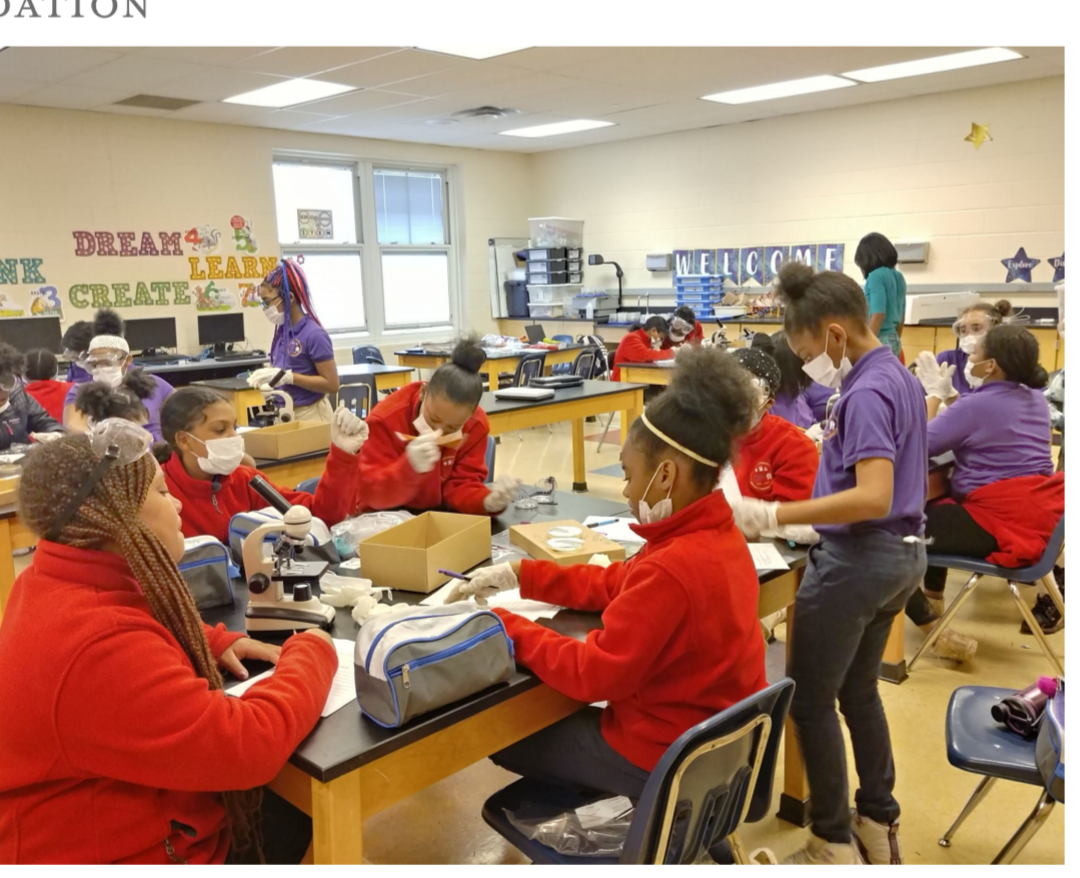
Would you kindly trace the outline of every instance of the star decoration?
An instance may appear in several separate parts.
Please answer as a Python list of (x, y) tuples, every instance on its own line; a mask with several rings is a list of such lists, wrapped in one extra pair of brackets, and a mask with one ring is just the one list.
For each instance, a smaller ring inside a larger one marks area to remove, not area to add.
[(963, 139), (967, 142), (972, 142), (977, 151), (983, 143), (987, 141), (994, 141), (989, 132), (989, 124), (983, 125), (972, 123), (971, 132)]
[(1001, 262), (1007, 269), (1006, 283), (1018, 280), (1028, 283), (1032, 283), (1031, 271), (1041, 260), (1028, 257), (1023, 247), (1021, 246), (1014, 257), (1001, 260)]
[(1048, 260), (1049, 264), (1054, 270), (1053, 283), (1059, 283), (1065, 279), (1065, 253), (1063, 252), (1060, 257), (1054, 257)]

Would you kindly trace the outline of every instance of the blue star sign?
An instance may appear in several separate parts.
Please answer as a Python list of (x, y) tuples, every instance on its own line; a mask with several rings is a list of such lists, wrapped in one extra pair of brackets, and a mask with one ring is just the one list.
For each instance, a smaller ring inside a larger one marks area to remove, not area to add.
[(1018, 280), (1027, 283), (1032, 283), (1031, 271), (1041, 260), (1028, 257), (1022, 246), (1014, 257), (1001, 260), (1007, 271), (1006, 283)]
[(1065, 255), (1064, 251), (1060, 257), (1054, 257), (1049, 260), (1049, 265), (1054, 268), (1053, 283), (1059, 283), (1065, 279)]

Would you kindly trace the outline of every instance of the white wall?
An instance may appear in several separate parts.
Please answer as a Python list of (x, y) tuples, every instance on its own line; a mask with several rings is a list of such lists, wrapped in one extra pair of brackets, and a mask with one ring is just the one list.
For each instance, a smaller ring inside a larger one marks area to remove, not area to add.
[[(1000, 260), (1014, 255), (1019, 246), (1043, 261), (1034, 271), (1033, 280), (1049, 282), (1053, 274), (1046, 261), (1064, 251), (1064, 77), (946, 93), (534, 155), (531, 167), (533, 215), (561, 215), (585, 219), (585, 249), (622, 263), (628, 287), (667, 285), (671, 275), (650, 273), (644, 269), (644, 255), (681, 249), (844, 242), (846, 271), (862, 281), (853, 261), (855, 245), (866, 232), (879, 231), (893, 239), (931, 240), (929, 264), (903, 267), (909, 283), (1003, 283), (1006, 275)], [(965, 138), (973, 122), (989, 123), (993, 141), (976, 150)], [(586, 283), (615, 287), (613, 270), (586, 267)], [(1056, 297), (1028, 295), (1026, 304), (1056, 304)]]
[[(528, 234), (527, 156), (254, 128), (163, 120), (152, 118), (0, 105), (0, 259), (40, 258), (47, 285), (58, 288), (67, 322), (87, 318), (94, 310), (74, 308), (68, 296), (71, 285), (129, 283), (133, 297), (138, 281), (187, 281), (193, 287), (187, 259), (192, 253), (185, 243), (183, 257), (77, 257), (73, 231), (135, 231), (137, 247), (142, 232), (175, 231), (210, 222), (230, 237), (229, 219), (237, 213), (252, 221), (260, 247), (258, 256), (278, 256), (271, 163), (275, 149), (400, 161), (436, 162), (458, 167), (464, 202), (463, 240), (466, 287), (464, 322), (483, 331), (493, 329), (488, 291), (487, 238)], [(181, 351), (197, 350), (195, 303), (183, 306), (121, 308), (124, 318), (176, 316)], [(256, 309), (243, 308), (250, 343), (268, 350), (272, 328)], [(41, 284), (0, 285), (7, 300), (0, 309), (28, 305), (29, 292)], [(242, 257), (230, 240), (223, 241), (217, 255)], [(216, 283), (236, 294), (239, 281), (225, 278)], [(352, 361), (344, 347), (337, 358)], [(400, 339), (388, 342), (388, 350), (402, 343)]]

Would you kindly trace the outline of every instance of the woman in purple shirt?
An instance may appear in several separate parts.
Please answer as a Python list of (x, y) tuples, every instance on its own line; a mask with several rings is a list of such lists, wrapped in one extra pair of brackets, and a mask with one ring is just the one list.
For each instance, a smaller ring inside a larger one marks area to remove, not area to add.
[(964, 310), (952, 328), (957, 337), (956, 349), (940, 352), (936, 358), (938, 363), (957, 367), (952, 377), (952, 384), (956, 392), (961, 395), (970, 393), (973, 388), (969, 383), (965, 374), (968, 358), (974, 351), (977, 344), (993, 326), (1000, 325), (1004, 319), (1014, 313), (1011, 304), (1008, 300), (1001, 300), (996, 303), (980, 302)]
[[(878, 690), (880, 663), (893, 620), (916, 589), (927, 567), (923, 534), (927, 485), (926, 406), (921, 386), (870, 328), (867, 300), (855, 280), (839, 272), (815, 273), (807, 266), (792, 261), (780, 271), (780, 289), (786, 300), (785, 334), (811, 379), (842, 391), (825, 424), (820, 462), (812, 499), (779, 504), (744, 498), (734, 506), (735, 519), (749, 539), (774, 532), (782, 525), (811, 524), (822, 538), (811, 550), (796, 600), (797, 632), (792, 642), (789, 671), (797, 683), (790, 711), (797, 729), (810, 788), (811, 841), (785, 862), (800, 864), (858, 864), (861, 855), (874, 864), (901, 863), (898, 831), (899, 806), (893, 794), (895, 776), (888, 726)], [(836, 712), (837, 700), (848, 725), (859, 778), (854, 817), (850, 812), (845, 747)]]
[(264, 388), (282, 369), (286, 373), (275, 385), (286, 391), (293, 398), (295, 419), (330, 423), (333, 412), (326, 394), (338, 392), (340, 382), (330, 338), (315, 314), (306, 277), (299, 265), (293, 259), (282, 259), (277, 266), (264, 280), (259, 290), (264, 314), (275, 327), (270, 356), (271, 366), (255, 370), (248, 379), (252, 387)]

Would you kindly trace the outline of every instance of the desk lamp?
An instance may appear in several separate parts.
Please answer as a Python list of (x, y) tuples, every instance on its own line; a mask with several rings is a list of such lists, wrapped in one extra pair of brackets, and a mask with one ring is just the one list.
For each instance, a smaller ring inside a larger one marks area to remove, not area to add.
[(622, 303), (622, 291), (623, 293), (622, 283), (624, 275), (623, 271), (617, 262), (605, 260), (602, 255), (596, 254), (590, 254), (588, 258), (588, 264), (591, 266), (595, 265), (610, 264), (615, 267), (618, 286), (619, 297), (618, 302), (620, 307)]

